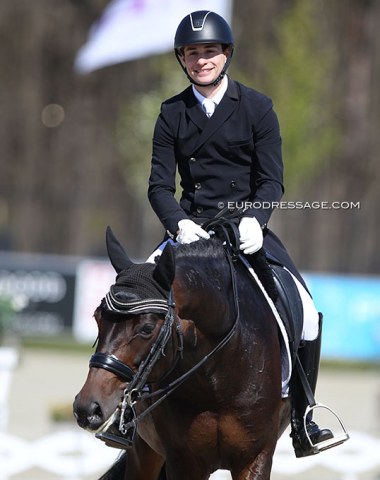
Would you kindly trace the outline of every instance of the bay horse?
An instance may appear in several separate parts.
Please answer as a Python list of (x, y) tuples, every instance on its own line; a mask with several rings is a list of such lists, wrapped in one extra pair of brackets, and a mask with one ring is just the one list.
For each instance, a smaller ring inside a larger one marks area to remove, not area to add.
[[(258, 286), (242, 263), (231, 260), (222, 241), (217, 238), (202, 240), (187, 245), (167, 246), (156, 264), (135, 264), (130, 261), (124, 249), (108, 227), (107, 234), (108, 255), (117, 273), (116, 282), (94, 314), (98, 327), (98, 339), (96, 351), (92, 358), (87, 380), (74, 401), (74, 413), (80, 426), (99, 435), (109, 446), (117, 446), (117, 436), (127, 445), (120, 459), (101, 479), (150, 480), (206, 480), (217, 469), (230, 470), (233, 480), (269, 480), (276, 442), (290, 422), (290, 400), (282, 398), (280, 341), (277, 324), (272, 311)], [(109, 428), (113, 435), (100, 434)]]

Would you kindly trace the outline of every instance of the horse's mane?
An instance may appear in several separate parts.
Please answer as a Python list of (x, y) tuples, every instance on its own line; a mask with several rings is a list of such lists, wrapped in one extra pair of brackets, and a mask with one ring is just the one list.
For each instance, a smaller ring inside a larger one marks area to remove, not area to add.
[(219, 260), (225, 257), (225, 252), (222, 241), (218, 238), (213, 236), (209, 239), (201, 239), (195, 242), (189, 244), (185, 244), (177, 245), (175, 249), (175, 255), (176, 259), (188, 258), (195, 262), (198, 258), (201, 262), (205, 259), (215, 259)]

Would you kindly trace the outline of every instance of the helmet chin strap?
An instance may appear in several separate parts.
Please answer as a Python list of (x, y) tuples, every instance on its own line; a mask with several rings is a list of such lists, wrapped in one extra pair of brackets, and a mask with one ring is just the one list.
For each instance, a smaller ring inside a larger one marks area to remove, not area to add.
[(186, 68), (183, 64), (181, 60), (181, 55), (175, 49), (175, 54), (178, 61), (182, 69), (191, 83), (195, 85), (200, 87), (217, 86), (221, 81), (225, 75), (230, 64), (233, 52), (233, 48), (232, 48), (223, 69), (217, 78), (212, 82), (205, 84), (207, 83), (199, 83), (194, 80), (189, 74)]

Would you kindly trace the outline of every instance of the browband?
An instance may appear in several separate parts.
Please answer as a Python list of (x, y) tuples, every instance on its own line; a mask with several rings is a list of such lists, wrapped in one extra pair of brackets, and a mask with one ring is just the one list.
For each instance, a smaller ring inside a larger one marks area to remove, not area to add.
[(168, 311), (168, 304), (166, 299), (147, 299), (136, 301), (122, 302), (113, 295), (111, 291), (106, 294), (101, 303), (101, 308), (107, 311), (126, 315), (126, 313), (135, 315), (145, 313), (151, 313), (166, 314)]

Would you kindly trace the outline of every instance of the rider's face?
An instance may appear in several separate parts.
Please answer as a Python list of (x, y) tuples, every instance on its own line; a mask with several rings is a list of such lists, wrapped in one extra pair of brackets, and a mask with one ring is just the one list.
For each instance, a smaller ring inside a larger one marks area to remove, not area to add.
[(183, 47), (183, 60), (188, 73), (195, 82), (202, 84), (209, 84), (216, 80), (223, 68), (226, 62), (228, 54), (228, 47), (224, 52), (221, 44), (194, 44)]

